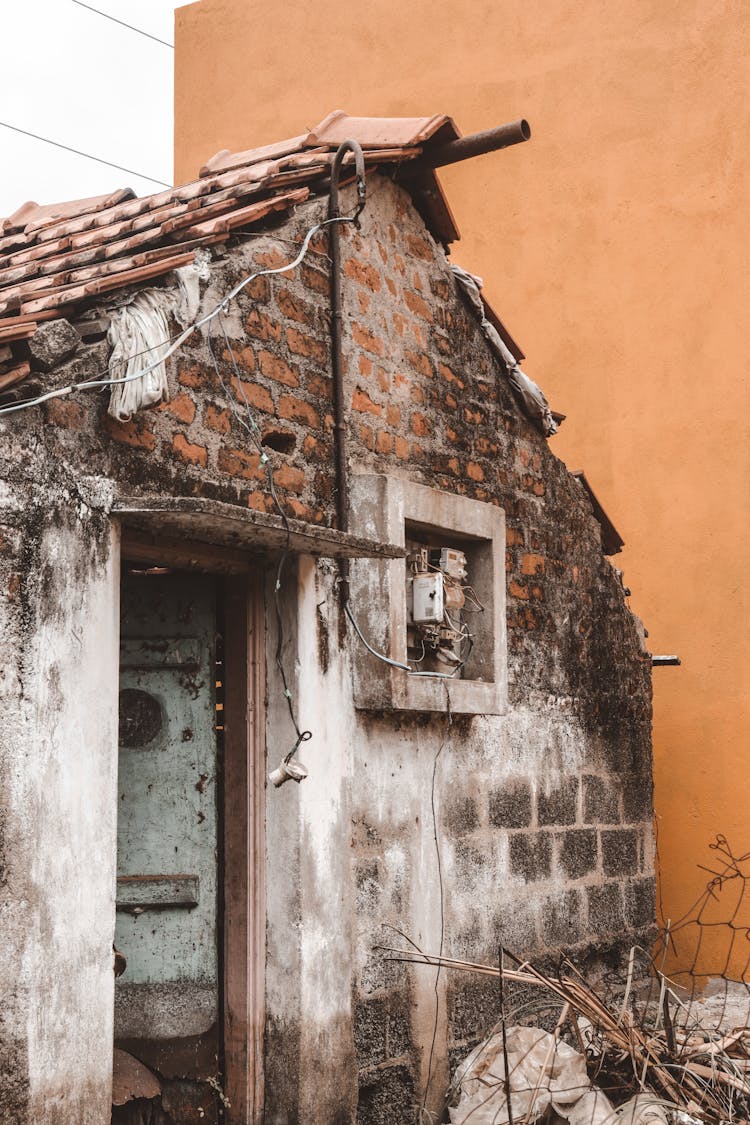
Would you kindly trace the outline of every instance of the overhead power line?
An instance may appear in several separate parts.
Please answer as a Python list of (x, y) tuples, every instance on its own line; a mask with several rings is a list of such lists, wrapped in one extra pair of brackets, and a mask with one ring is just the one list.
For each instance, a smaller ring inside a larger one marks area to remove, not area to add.
[(54, 146), (85, 158), (163, 186), (164, 187), (171, 187), (172, 185), (161, 180), (144, 174), (137, 171), (106, 160), (45, 137), (36, 134), (5, 122), (0, 121), (0, 126), (16, 132), (20, 134)]
[(81, 0), (72, 0), (73, 3), (103, 17), (128, 29), (174, 50), (173, 44), (138, 28), (114, 17), (107, 13), (81, 2)]

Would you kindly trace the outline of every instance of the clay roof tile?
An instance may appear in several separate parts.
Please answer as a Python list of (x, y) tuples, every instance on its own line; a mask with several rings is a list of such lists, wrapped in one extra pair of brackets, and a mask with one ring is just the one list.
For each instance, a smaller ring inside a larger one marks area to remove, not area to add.
[[(28, 201), (0, 223), (0, 338), (9, 341), (27, 338), (36, 319), (48, 319), (93, 296), (158, 276), (174, 268), (177, 260), (188, 261), (197, 247), (227, 240), (233, 230), (253, 224), (304, 201), (314, 191), (325, 191), (333, 154), (341, 140), (353, 135), (363, 146), (367, 166), (412, 160), (427, 147), (459, 136), (450, 117), (377, 118), (353, 117), (337, 109), (310, 132), (280, 142), (238, 152), (221, 151), (206, 162), (197, 181), (137, 199), (129, 188), (94, 197), (42, 205)], [(434, 234), (447, 243), (459, 236), (434, 172), (410, 179), (410, 191)]]

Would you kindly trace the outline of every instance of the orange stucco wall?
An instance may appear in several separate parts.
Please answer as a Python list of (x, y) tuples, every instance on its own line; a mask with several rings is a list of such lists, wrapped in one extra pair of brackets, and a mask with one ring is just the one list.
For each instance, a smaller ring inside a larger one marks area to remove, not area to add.
[(696, 865), (711, 860), (708, 843), (721, 831), (738, 852), (750, 851), (748, 760), (750, 717), (750, 598), (746, 579), (750, 549), (750, 424), (748, 260), (750, 241), (750, 101), (747, 84), (750, 8), (743, 0), (502, 0), (498, 2), (293, 0), (270, 6), (244, 0), (205, 0), (176, 11), (176, 175), (188, 180), (207, 156), (221, 148), (240, 149), (299, 133), (339, 106), (357, 114), (388, 115), (450, 112), (465, 134), (525, 115), (532, 124), (532, 142), (440, 173), (463, 234), (452, 258), (484, 276), (487, 295), (527, 353), (526, 368), (568, 419), (552, 447), (573, 468), (582, 467), (628, 545), (619, 559), (656, 653), (679, 653), (683, 667), (655, 670), (656, 799), (665, 915), (676, 919), (697, 896), (708, 878)]

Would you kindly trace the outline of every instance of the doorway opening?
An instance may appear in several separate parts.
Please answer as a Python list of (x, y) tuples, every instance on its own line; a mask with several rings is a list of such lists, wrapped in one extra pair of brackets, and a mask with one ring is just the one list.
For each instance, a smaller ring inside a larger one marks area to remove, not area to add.
[[(115, 1056), (125, 1068), (145, 1065), (158, 1082), (158, 1095), (145, 1101), (138, 1096), (113, 1114), (113, 1122), (130, 1122), (133, 1111), (152, 1107), (158, 1122), (250, 1123), (260, 1117), (262, 1098), (263, 967), (264, 963), (263, 826), (264, 755), (263, 742), (262, 601), (257, 577), (251, 572), (227, 575), (172, 569), (167, 558), (158, 567), (128, 558), (122, 562), (116, 945), (126, 964), (115, 985)], [(135, 1080), (133, 1095), (145, 1092)]]

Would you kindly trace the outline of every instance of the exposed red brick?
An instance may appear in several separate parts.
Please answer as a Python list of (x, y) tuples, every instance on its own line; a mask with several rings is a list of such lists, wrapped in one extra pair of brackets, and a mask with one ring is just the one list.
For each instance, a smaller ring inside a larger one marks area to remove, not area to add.
[(213, 372), (208, 373), (203, 367), (196, 366), (186, 368), (182, 368), (178, 371), (177, 380), (181, 385), (193, 388), (202, 388), (215, 382), (215, 376)]
[(479, 464), (473, 461), (469, 461), (466, 470), (468, 476), (475, 481), (483, 481), (485, 477), (484, 471)]
[[(243, 372), (250, 374), (254, 372), (256, 364), (255, 350), (251, 347), (247, 347), (234, 352), (237, 365)], [(227, 365), (231, 364), (231, 357), (227, 348), (222, 352), (222, 358)]]
[(509, 583), (509, 593), (514, 597), (526, 600), (529, 596), (528, 590), (523, 586), (514, 580)]
[(444, 400), (445, 404), (449, 409), (454, 410), (457, 408), (457, 400), (453, 394), (447, 393)]
[(546, 561), (544, 557), (538, 554), (530, 553), (523, 555), (521, 562), (521, 569), (523, 574), (528, 575), (542, 574), (545, 570), (545, 565)]
[(142, 419), (125, 422), (119, 422), (107, 414), (105, 422), (105, 428), (109, 435), (116, 441), (126, 445), (151, 451), (155, 448), (155, 437), (148, 424)]
[(188, 394), (183, 392), (167, 403), (162, 404), (158, 409), (170, 414), (181, 422), (188, 425), (192, 423), (196, 414), (196, 409), (195, 402)]
[(254, 258), (254, 265), (256, 269), (275, 269), (281, 267), (289, 260), (286, 254), (282, 253), (278, 247), (273, 247), (270, 249), (256, 254)]
[(300, 469), (294, 466), (287, 464), (282, 464), (275, 470), (273, 475), (275, 484), (287, 491), (301, 492), (304, 486), (305, 480), (304, 472)]
[(265, 312), (253, 306), (248, 313), (245, 319), (245, 328), (248, 335), (258, 340), (279, 342), (282, 334), (282, 326), (278, 319), (270, 316)]
[(394, 444), (395, 446), (395, 455), (401, 459), (407, 459), (409, 454), (409, 448), (408, 441), (404, 438), (396, 435)]
[(284, 395), (279, 399), (278, 413), (279, 417), (306, 425), (314, 429), (320, 429), (320, 417), (313, 407), (305, 401), (289, 395)]
[(425, 401), (425, 394), (422, 388), (419, 385), (415, 384), (411, 386), (410, 396), (412, 401), (419, 404), (423, 404)]
[(266, 475), (265, 467), (260, 464), (260, 456), (256, 453), (250, 454), (243, 450), (227, 448), (223, 446), (219, 449), (218, 464), (220, 470), (232, 476), (255, 481), (265, 479)]
[(316, 317), (314, 306), (294, 294), (287, 288), (281, 288), (277, 294), (276, 299), (277, 305), (283, 316), (298, 323), (311, 326), (315, 325)]
[(393, 436), (387, 431), (382, 430), (378, 432), (376, 439), (376, 451), (381, 454), (390, 454), (393, 450)]
[(246, 297), (258, 303), (267, 303), (270, 297), (270, 286), (268, 277), (259, 277), (247, 284), (244, 290)]
[(416, 412), (412, 415), (411, 424), (411, 428), (414, 434), (418, 436), (426, 436), (430, 431), (429, 423), (426, 418), (421, 414)]
[(395, 428), (399, 426), (401, 421), (401, 413), (398, 407), (392, 404), (388, 404), (386, 407), (386, 420), (388, 425)]
[(358, 356), (358, 368), (360, 373), (363, 377), (368, 378), (372, 375), (374, 365), (372, 360), (363, 354), (361, 352)]
[(373, 292), (379, 292), (382, 287), (382, 280), (380, 274), (376, 268), (370, 264), (355, 258), (348, 258), (344, 264), (344, 273), (349, 278)]
[(235, 397), (240, 404), (244, 405), (246, 399), (249, 407), (268, 413), (274, 413), (274, 403), (268, 390), (256, 383), (238, 381), (236, 377), (232, 377), (232, 387)]
[(390, 277), (386, 277), (386, 284), (392, 296), (397, 296), (398, 288), (395, 282)]
[(177, 455), (184, 461), (189, 464), (198, 465), (204, 467), (207, 465), (207, 450), (205, 446), (190, 443), (184, 434), (178, 432), (174, 437), (172, 443), (172, 448)]
[(429, 358), (424, 352), (406, 351), (405, 356), (407, 361), (417, 373), (426, 378), (431, 378), (433, 374), (432, 364)]
[(437, 366), (438, 374), (444, 379), (450, 382), (456, 382), (462, 389), (464, 386), (464, 382), (455, 375), (455, 374), (446, 364), (439, 362)]
[(10, 600), (14, 600), (17, 598), (21, 584), (21, 575), (17, 572), (12, 572), (9, 576), (7, 584), (7, 595)]
[(423, 298), (410, 290), (405, 289), (403, 294), (406, 305), (414, 314), (419, 316), (431, 324), (434, 319), (432, 311), (429, 306)]
[(298, 387), (300, 381), (297, 372), (282, 358), (262, 349), (258, 355), (258, 366), (265, 377), (290, 387)]
[(225, 434), (229, 432), (231, 428), (231, 413), (229, 409), (221, 409), (216, 405), (210, 402), (205, 405), (203, 420), (205, 424), (208, 428), (220, 433)]
[(391, 374), (383, 368), (379, 366), (377, 373), (377, 379), (378, 385), (381, 391), (386, 392), (390, 391), (391, 387)]
[(295, 518), (309, 522), (320, 522), (313, 513), (310, 507), (294, 497), (290, 497), (284, 502)]
[(362, 424), (359, 428), (360, 438), (365, 447), (370, 450), (374, 449), (374, 430), (369, 426)]
[(356, 388), (352, 398), (352, 409), (362, 413), (366, 412), (378, 416), (382, 415), (382, 408), (379, 404), (374, 403), (368, 394), (359, 388)]
[(289, 327), (286, 331), (287, 343), (291, 352), (298, 355), (310, 358), (319, 364), (326, 365), (329, 359), (329, 349), (324, 341), (302, 332), (295, 328)]
[(247, 506), (254, 510), (265, 512), (277, 511), (273, 497), (260, 489), (249, 494), (247, 501)]
[(318, 445), (317, 439), (310, 434), (308, 434), (304, 439), (302, 448), (305, 455), (309, 457), (316, 449)]
[(384, 355), (385, 350), (383, 340), (375, 336), (366, 328), (354, 322), (352, 326), (352, 335), (355, 343), (367, 351), (380, 357)]
[(399, 312), (393, 312), (391, 316), (393, 328), (398, 336), (403, 337), (407, 330), (410, 322), (409, 319)]
[(377, 241), (377, 248), (383, 263), (386, 264), (388, 260), (388, 252), (381, 242)]
[(330, 289), (330, 282), (328, 276), (323, 272), (308, 265), (303, 264), (300, 269), (300, 276), (303, 284), (306, 288), (323, 295), (328, 296)]
[(411, 254), (415, 257), (428, 262), (432, 262), (434, 255), (434, 249), (426, 239), (416, 234), (409, 233), (406, 237), (406, 244)]
[(371, 299), (369, 295), (362, 290), (358, 290), (356, 294), (359, 306), (359, 310), (361, 315), (367, 314), (371, 305)]
[(331, 400), (332, 396), (332, 379), (327, 376), (322, 376), (315, 373), (305, 372), (305, 384), (309, 395)]
[(506, 527), (506, 542), (510, 545), (522, 545), (524, 541), (521, 531), (513, 527)]

